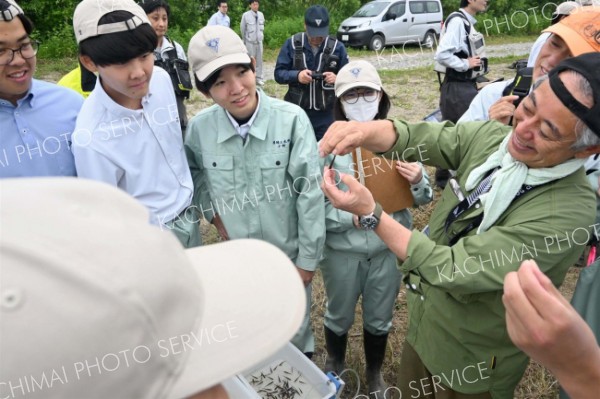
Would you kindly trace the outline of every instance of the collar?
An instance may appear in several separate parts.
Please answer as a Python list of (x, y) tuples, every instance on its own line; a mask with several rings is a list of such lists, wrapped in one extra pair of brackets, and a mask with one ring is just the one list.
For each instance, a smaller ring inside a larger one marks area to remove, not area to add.
[(13, 105), (11, 101), (3, 99), (0, 99), (0, 105), (5, 106), (9, 106), (13, 108), (18, 108), (28, 103), (31, 108), (34, 108), (36, 101), (36, 95), (39, 84), (36, 79), (32, 79), (32, 82), (29, 89), (22, 97), (17, 100), (17, 105)]
[(472, 25), (475, 25), (477, 22), (476, 18), (465, 10), (466, 9), (462, 8), (458, 10), (460, 11), (458, 12), (462, 12), (467, 18)]
[(230, 113), (223, 108), (222, 109), (233, 129), (219, 129), (217, 140), (217, 143), (221, 143), (236, 135), (240, 135), (245, 130), (249, 134), (261, 140), (265, 139), (267, 134), (266, 129), (262, 129), (258, 128), (252, 129), (257, 118), (262, 121), (262, 117), (259, 117), (259, 112), (263, 107), (265, 112), (260, 115), (267, 113), (267, 115), (269, 110), (268, 101), (262, 96), (265, 96), (261, 89), (256, 88), (256, 92), (258, 96), (258, 101), (257, 108), (248, 122), (241, 126), (240, 126)]
[(106, 92), (103, 87), (101, 77), (98, 77), (99, 81), (94, 88), (94, 92), (97, 92), (98, 99), (103, 106), (111, 113), (117, 116), (125, 117), (131, 115), (137, 115), (141, 114), (148, 105), (152, 96), (152, 88), (150, 83), (149, 87), (149, 91), (147, 95), (143, 97), (141, 103), (143, 108), (139, 109), (130, 109), (123, 106), (114, 101)]

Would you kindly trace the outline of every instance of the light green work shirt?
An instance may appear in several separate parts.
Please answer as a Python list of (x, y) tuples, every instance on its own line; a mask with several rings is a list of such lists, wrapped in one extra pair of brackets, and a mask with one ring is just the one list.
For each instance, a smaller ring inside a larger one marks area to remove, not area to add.
[[(452, 246), (448, 246), (449, 238), (467, 226), (484, 209), (474, 207), (464, 213), (445, 231), (445, 220), (460, 201), (448, 184), (430, 219), (430, 237), (414, 230), (408, 245), (407, 258), (400, 268), (407, 284), (407, 299), (409, 307), (409, 323), (407, 339), (435, 379), (456, 391), (468, 394), (490, 391), (493, 398), (511, 398), (528, 364), (528, 357), (512, 344), (506, 329), (505, 310), (502, 301), (504, 276), (509, 272), (517, 270), (522, 260), (534, 259), (556, 286), (561, 284), (568, 268), (576, 262), (588, 240), (595, 213), (595, 197), (582, 168), (569, 176), (535, 188), (516, 199), (489, 230), (480, 234), (474, 229)], [(410, 124), (394, 120), (398, 139), (392, 150), (384, 155), (389, 157), (404, 153), (406, 159), (457, 171), (457, 180), (465, 196), (469, 194), (464, 187), (469, 173), (497, 149), (511, 128), (495, 122), (469, 122), (457, 125), (429, 123)]]
[(320, 173), (316, 140), (309, 120), (304, 111), (297, 106), (268, 96), (259, 90), (260, 100), (258, 109), (245, 140), (237, 133), (224, 108), (214, 105), (200, 112), (190, 122), (185, 141), (185, 147), (194, 183), (194, 204), (209, 222), (218, 213), (231, 239), (244, 238), (257, 238), (272, 243), (286, 253), (295, 265), (309, 271), (315, 270), (322, 255), (325, 236), (324, 198), (320, 186)]

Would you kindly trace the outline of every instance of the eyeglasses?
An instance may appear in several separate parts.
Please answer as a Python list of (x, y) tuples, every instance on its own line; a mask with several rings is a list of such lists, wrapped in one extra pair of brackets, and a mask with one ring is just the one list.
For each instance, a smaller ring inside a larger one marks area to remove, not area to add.
[(6, 48), (0, 48), (0, 66), (8, 65), (14, 60), (15, 53), (19, 52), (21, 57), (24, 59), (29, 59), (34, 57), (37, 53), (39, 46), (39, 42), (35, 41), (31, 41), (21, 45), (18, 49)]
[(342, 100), (348, 104), (352, 104), (356, 103), (361, 95), (366, 102), (373, 102), (377, 100), (379, 96), (379, 91), (372, 89), (366, 89), (361, 92), (355, 89), (347, 92), (342, 95)]

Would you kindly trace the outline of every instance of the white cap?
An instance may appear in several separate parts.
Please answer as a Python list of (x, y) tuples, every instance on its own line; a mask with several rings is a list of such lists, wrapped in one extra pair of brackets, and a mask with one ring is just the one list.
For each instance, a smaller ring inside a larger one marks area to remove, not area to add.
[(0, 217), (2, 221), (0, 240), (0, 260), (2, 268), (0, 287), (0, 397), (55, 398), (158, 398), (181, 399), (213, 386), (270, 356), (288, 342), (299, 328), (305, 312), (305, 291), (295, 267), (284, 253), (270, 244), (256, 240), (239, 240), (185, 250), (172, 233), (148, 224), (147, 209), (121, 190), (103, 183), (73, 178), (0, 179)]
[(190, 40), (188, 48), (188, 58), (193, 72), (200, 82), (204, 82), (216, 71), (228, 65), (243, 64), (249, 64), (251, 60), (246, 47), (240, 37), (230, 28), (218, 25), (210, 25), (199, 30)]
[(553, 17), (554, 18), (560, 15), (570, 15), (572, 11), (580, 7), (582, 5), (578, 2), (574, 1), (565, 1), (567, 2), (560, 3), (556, 8), (552, 15)]
[(382, 89), (382, 85), (381, 80), (374, 66), (370, 63), (363, 60), (348, 62), (338, 73), (335, 82), (335, 93), (337, 97), (339, 97), (349, 90), (358, 87), (366, 87), (381, 91)]
[[(105, 34), (120, 32), (134, 29), (143, 24), (149, 24), (148, 17), (142, 8), (132, 0), (83, 0), (76, 7), (73, 18), (73, 24), (76, 40), (78, 44), (82, 41), (89, 38)], [(99, 25), (100, 19), (106, 15), (115, 11), (127, 11), (134, 15), (131, 18), (125, 21), (107, 24)]]
[(24, 13), (21, 7), (13, 0), (5, 0), (8, 4), (8, 8), (2, 11), (0, 11), (0, 20), (3, 20), (7, 22), (11, 21), (19, 15), (24, 15)]

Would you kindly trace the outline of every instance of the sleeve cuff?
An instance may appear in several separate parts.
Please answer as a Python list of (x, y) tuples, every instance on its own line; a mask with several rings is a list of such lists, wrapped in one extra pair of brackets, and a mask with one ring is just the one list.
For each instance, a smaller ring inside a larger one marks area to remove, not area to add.
[(416, 269), (421, 265), (426, 263), (428, 258), (433, 252), (436, 245), (431, 239), (421, 232), (417, 230), (413, 230), (408, 244), (407, 253), (407, 257), (400, 267), (400, 270), (404, 273), (408, 273)]
[(295, 265), (296, 266), (304, 270), (309, 271), (315, 271), (318, 265), (319, 261), (315, 259), (311, 258), (307, 258), (300, 256), (296, 257), (298, 258), (292, 259), (292, 260)]

